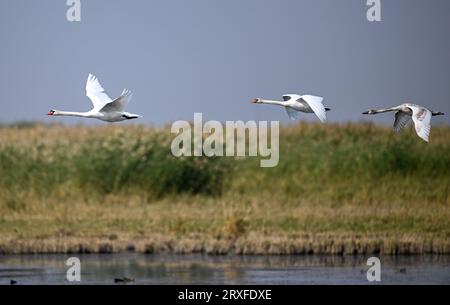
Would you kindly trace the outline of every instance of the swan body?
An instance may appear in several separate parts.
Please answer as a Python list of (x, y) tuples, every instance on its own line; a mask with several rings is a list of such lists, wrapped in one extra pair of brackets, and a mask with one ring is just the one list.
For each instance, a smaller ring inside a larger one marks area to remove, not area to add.
[(48, 115), (57, 116), (72, 116), (98, 119), (104, 121), (111, 122), (115, 122), (133, 119), (142, 117), (139, 115), (125, 112), (124, 109), (132, 98), (132, 93), (128, 89), (124, 89), (121, 95), (117, 98), (113, 100), (106, 94), (97, 77), (91, 74), (89, 74), (86, 86), (86, 94), (93, 104), (93, 109), (87, 112), (62, 111), (53, 109), (48, 112)]
[(425, 141), (429, 143), (429, 137), (431, 126), (431, 116), (444, 115), (444, 113), (432, 111), (422, 106), (414, 104), (409, 103), (405, 103), (391, 108), (377, 110), (371, 109), (362, 113), (372, 115), (380, 113), (389, 112), (395, 111), (395, 119), (394, 123), (393, 128), (395, 132), (400, 132), (412, 121), (414, 122), (415, 128), (417, 135)]
[(326, 122), (326, 111), (330, 111), (330, 108), (324, 107), (322, 102), (323, 98), (318, 96), (308, 95), (287, 94), (283, 96), (283, 101), (270, 100), (266, 99), (258, 98), (252, 100), (251, 102), (253, 103), (268, 104), (277, 105), (285, 107), (286, 111), (288, 115), (291, 120), (295, 120), (299, 118), (299, 112), (308, 113), (314, 113), (318, 117), (321, 122)]

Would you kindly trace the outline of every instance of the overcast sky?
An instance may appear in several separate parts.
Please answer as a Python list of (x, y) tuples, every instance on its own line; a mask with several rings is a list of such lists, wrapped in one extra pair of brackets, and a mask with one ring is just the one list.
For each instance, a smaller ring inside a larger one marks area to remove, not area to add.
[[(100, 0), (81, 0), (81, 22), (67, 22), (66, 17), (66, 0), (0, 0), (0, 72), (1, 100), (0, 122), (31, 121), (78, 123), (91, 124), (96, 122), (75, 118), (58, 118), (45, 116), (49, 109), (88, 111), (92, 105), (85, 95), (85, 83), (89, 73), (96, 74), (111, 97), (117, 97), (125, 86), (135, 94), (127, 110), (145, 116), (136, 123), (162, 124), (181, 119), (192, 120), (194, 112), (202, 112), (205, 120), (278, 120), (288, 123), (288, 117), (282, 107), (249, 104), (249, 99), (256, 97), (279, 99), (286, 93), (313, 94), (323, 96), (326, 105), (334, 110), (328, 115), (330, 121), (358, 121), (364, 119), (387, 123), (393, 122), (393, 113), (366, 118), (360, 113), (368, 108), (392, 106), (408, 101), (448, 114), (433, 119), (434, 123), (450, 123), (450, 44), (449, 40), (450, 18), (450, 0), (381, 0), (381, 22), (368, 22), (366, 0)], [(318, 120), (312, 116), (304, 114), (301, 119)]]

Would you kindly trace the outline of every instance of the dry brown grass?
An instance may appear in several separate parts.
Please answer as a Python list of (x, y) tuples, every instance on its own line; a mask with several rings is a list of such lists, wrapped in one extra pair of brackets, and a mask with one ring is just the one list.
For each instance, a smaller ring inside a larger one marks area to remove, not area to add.
[(50, 198), (47, 203), (39, 203), (23, 210), (2, 215), (0, 219), (0, 252), (6, 253), (111, 252), (125, 251), (186, 253), (199, 252), (221, 254), (229, 253), (248, 254), (354, 253), (378, 253), (389, 254), (412, 253), (450, 253), (450, 233), (448, 222), (450, 211), (448, 207), (438, 205), (425, 207), (418, 203), (404, 205), (363, 207), (352, 204), (337, 206), (317, 206), (307, 203), (287, 202), (279, 206), (267, 201), (231, 198), (212, 199), (206, 198), (186, 198), (177, 203), (174, 199), (166, 199), (155, 202), (141, 202), (137, 199), (111, 197), (100, 203), (53, 202)]

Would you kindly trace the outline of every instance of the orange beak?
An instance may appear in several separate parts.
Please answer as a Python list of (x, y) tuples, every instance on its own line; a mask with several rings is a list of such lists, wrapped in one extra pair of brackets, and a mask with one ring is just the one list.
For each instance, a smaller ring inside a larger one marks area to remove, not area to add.
[(54, 111), (52, 110), (50, 110), (47, 115), (53, 115), (54, 113)]
[(258, 99), (253, 99), (249, 102), (252, 103), (257, 103)]

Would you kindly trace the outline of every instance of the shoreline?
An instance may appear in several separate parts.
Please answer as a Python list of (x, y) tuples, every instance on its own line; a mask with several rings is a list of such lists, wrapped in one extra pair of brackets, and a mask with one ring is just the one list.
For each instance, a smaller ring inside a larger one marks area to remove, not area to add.
[(160, 235), (146, 238), (130, 239), (117, 239), (90, 237), (58, 237), (38, 239), (13, 239), (0, 241), (0, 255), (23, 254), (96, 254), (127, 253), (154, 254), (191, 254), (224, 255), (308, 255), (316, 254), (325, 255), (423, 255), (427, 254), (442, 255), (450, 255), (450, 242), (444, 238), (438, 238), (414, 240), (409, 236), (389, 239), (381, 237), (361, 238), (337, 236), (327, 237), (323, 236), (290, 238), (273, 236), (252, 240), (252, 236), (236, 238), (220, 238), (195, 236), (181, 237)]

